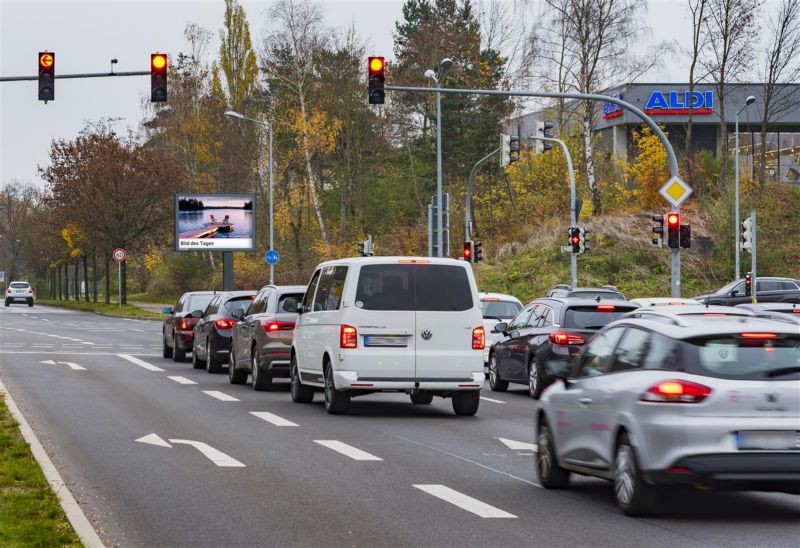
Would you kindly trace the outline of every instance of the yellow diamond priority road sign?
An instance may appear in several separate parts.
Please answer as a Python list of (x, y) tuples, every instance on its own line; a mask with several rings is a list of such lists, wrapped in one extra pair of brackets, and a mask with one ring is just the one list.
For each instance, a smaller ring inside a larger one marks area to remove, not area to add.
[(674, 176), (660, 189), (659, 193), (674, 207), (679, 207), (683, 201), (687, 199), (692, 192), (691, 188), (688, 184), (678, 177)]

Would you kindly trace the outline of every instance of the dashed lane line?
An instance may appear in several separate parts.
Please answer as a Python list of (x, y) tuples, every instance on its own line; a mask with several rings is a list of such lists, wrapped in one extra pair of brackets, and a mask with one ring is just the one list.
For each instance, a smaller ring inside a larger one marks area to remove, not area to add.
[(204, 391), (202, 392), (212, 397), (221, 401), (236, 402), (240, 401), (239, 399), (224, 393), (220, 391)]
[(116, 354), (117, 356), (126, 360), (138, 366), (150, 371), (162, 372), (166, 370), (158, 367), (151, 364), (131, 355), (127, 354)]
[(500, 404), (504, 404), (507, 403), (507, 402), (482, 396), (479, 399), (491, 402)]
[(250, 414), (254, 416), (272, 424), (276, 426), (300, 426), (293, 422), (278, 416), (272, 413), (268, 412), (250, 412)]
[(364, 461), (382, 461), (383, 459), (337, 440), (312, 440), (316, 443), (347, 456), (353, 460)]
[(194, 385), (198, 384), (196, 382), (182, 376), (168, 376), (167, 378), (176, 382), (180, 384), (187, 385)]
[(483, 518), (517, 518), (517, 516), (495, 507), (443, 485), (439, 484), (415, 484), (413, 487)]

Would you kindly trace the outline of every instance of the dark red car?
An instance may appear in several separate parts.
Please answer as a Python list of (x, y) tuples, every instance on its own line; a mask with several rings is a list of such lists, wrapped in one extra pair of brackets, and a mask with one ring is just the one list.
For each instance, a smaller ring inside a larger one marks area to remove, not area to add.
[(187, 292), (182, 295), (174, 307), (166, 307), (161, 311), (169, 316), (163, 323), (162, 332), (163, 358), (171, 358), (177, 362), (185, 361), (187, 352), (193, 348), (193, 332), (201, 314), (196, 317), (192, 317), (192, 311), (204, 311), (216, 293), (212, 291), (196, 291), (194, 292)]

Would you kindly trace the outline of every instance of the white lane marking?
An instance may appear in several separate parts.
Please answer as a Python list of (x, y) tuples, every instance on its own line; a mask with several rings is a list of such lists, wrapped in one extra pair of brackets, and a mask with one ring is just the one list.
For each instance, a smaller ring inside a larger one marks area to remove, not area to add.
[(383, 459), (337, 440), (313, 440), (314, 442), (347, 456), (355, 460), (364, 461), (382, 461)]
[(452, 489), (446, 486), (438, 484), (415, 484), (414, 487), (442, 500), (466, 510), (483, 518), (516, 518), (516, 516)]
[(538, 451), (538, 445), (526, 442), (522, 442), (514, 440), (506, 439), (498, 437), (497, 439), (507, 447), (511, 450), (516, 450), (531, 451), (535, 452)]
[(216, 449), (205, 443), (191, 440), (175, 439), (169, 439), (170, 442), (174, 444), (182, 444), (189, 445), (194, 447), (215, 464), (220, 467), (245, 467), (245, 464)]
[(241, 401), (234, 397), (224, 393), (220, 391), (202, 391), (206, 394), (221, 401)]
[(176, 382), (180, 384), (187, 385), (194, 385), (198, 384), (196, 382), (182, 376), (168, 376), (167, 378)]
[(81, 366), (78, 364), (71, 362), (67, 362), (61, 361), (57, 363), (59, 363), (68, 365), (72, 370), (86, 370), (86, 368)]
[(142, 437), (135, 440), (134, 441), (153, 445), (171, 448), (172, 446), (162, 438), (155, 433), (153, 433)]
[(300, 426), (295, 423), (269, 412), (250, 412), (250, 414), (254, 416), (270, 423), (277, 426)]
[(483, 400), (495, 403), (501, 404), (505, 404), (507, 402), (499, 400), (481, 396), (480, 399)]
[(40, 362), (40, 363), (50, 365), (55, 365), (56, 363), (55, 361), (51, 360), (45, 360)]
[(117, 356), (145, 369), (151, 371), (163, 372), (165, 370), (144, 361), (128, 354), (116, 354)]

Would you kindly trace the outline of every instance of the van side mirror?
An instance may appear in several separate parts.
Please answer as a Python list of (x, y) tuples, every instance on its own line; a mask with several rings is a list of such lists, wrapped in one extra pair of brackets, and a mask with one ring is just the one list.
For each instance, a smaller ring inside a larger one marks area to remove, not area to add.
[(491, 332), (494, 333), (501, 333), (505, 334), (507, 331), (508, 327), (508, 323), (506, 322), (500, 322), (495, 325)]
[(199, 319), (203, 317), (203, 311), (201, 310), (195, 310), (189, 315), (193, 318)]
[(174, 309), (171, 307), (166, 307), (162, 308), (162, 313), (168, 315), (174, 314), (173, 313)]

